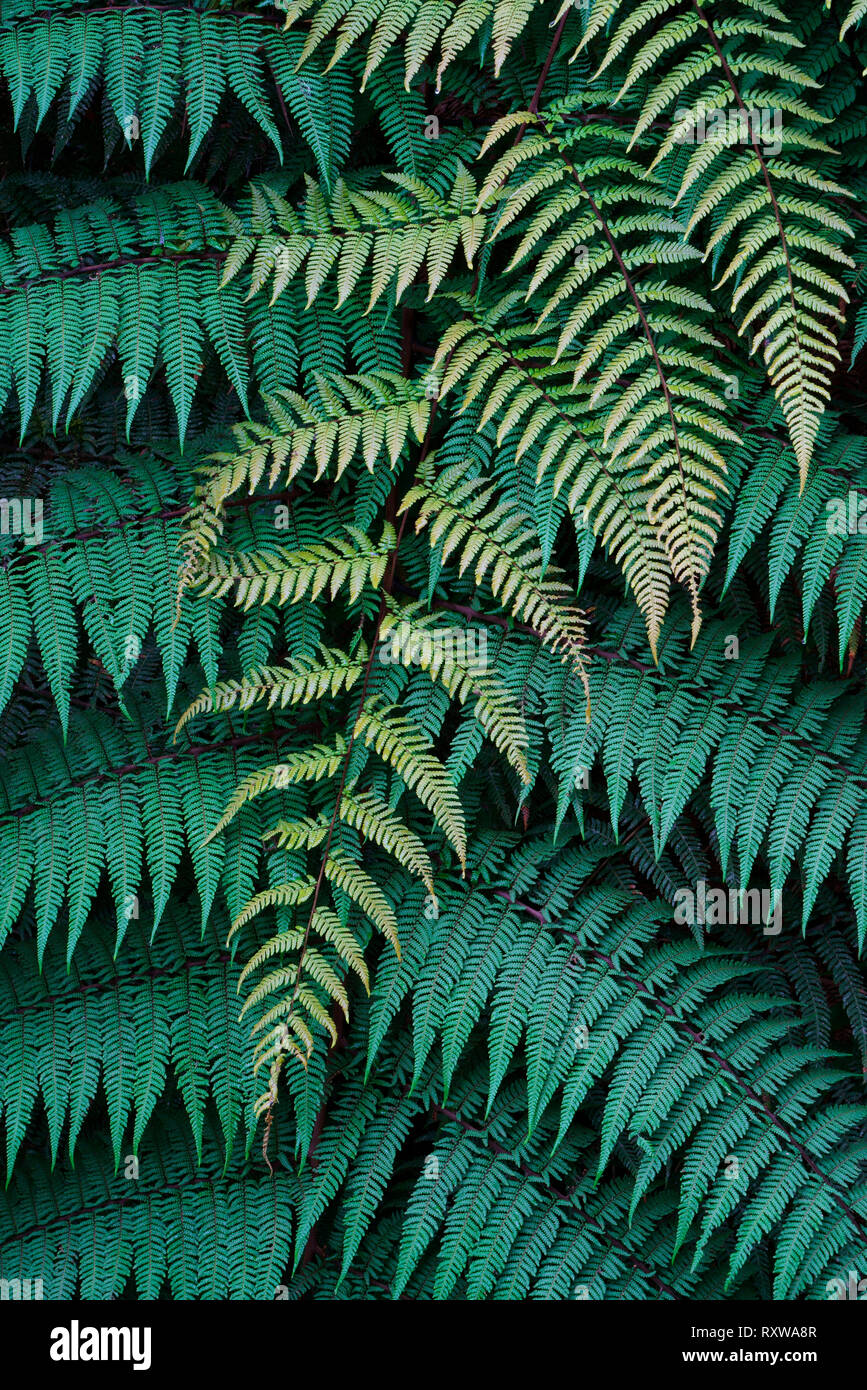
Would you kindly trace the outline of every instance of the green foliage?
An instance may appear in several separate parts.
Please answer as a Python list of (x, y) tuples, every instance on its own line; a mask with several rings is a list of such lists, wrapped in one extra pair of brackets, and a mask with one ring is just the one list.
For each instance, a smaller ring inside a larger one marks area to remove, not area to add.
[(830, 1280), (861, 1266), (867, 1222), (867, 999), (862, 962), (867, 926), (867, 457), (864, 445), (864, 3), (746, 0), (545, 6), (513, 0), (301, 0), (288, 4), (0, 4), (0, 113), (8, 154), (0, 194), (0, 415), (6, 435), (0, 481), (0, 1105), (5, 1190), (0, 1207), (0, 1277), (43, 1280), (46, 1298), (824, 1300)]
[[(727, 114), (721, 131), (700, 142), (677, 170), (675, 205), (685, 200), (687, 236), (702, 225), (699, 244), (717, 274), (716, 288), (732, 282), (731, 307), (740, 335), (751, 333), (751, 353), (762, 345), (765, 365), (785, 417), (804, 484), (835, 363), (840, 360), (832, 326), (844, 320), (840, 302), (849, 299), (836, 267), (854, 267), (838, 243), (852, 228), (819, 198), (847, 192), (808, 163), (804, 151), (831, 154), (833, 149), (811, 132), (823, 117), (813, 113), (798, 90), (821, 85), (789, 59), (789, 52), (804, 47), (779, 8), (756, 0), (696, 7), (684, 20), (674, 0), (666, 6), (640, 6), (615, 25), (598, 75), (619, 59), (626, 70), (616, 98), (637, 87), (650, 70), (660, 75), (645, 97), (635, 126), (633, 144), (660, 115), (678, 107), (668, 134), (659, 147), (652, 165), (674, 160), (676, 146), (708, 112), (733, 102), (736, 121)], [(780, 111), (784, 133), (779, 150), (750, 122), (748, 102)], [(595, 0), (580, 47), (586, 47), (623, 7), (618, 1)]]

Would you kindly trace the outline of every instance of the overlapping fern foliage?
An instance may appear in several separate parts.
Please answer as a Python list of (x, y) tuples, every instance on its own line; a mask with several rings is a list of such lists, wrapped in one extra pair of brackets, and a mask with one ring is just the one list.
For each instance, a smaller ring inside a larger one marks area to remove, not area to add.
[[(0, 1277), (43, 1280), (45, 1297), (369, 1299), (816, 1299), (863, 1264), (867, 1221), (867, 728), (864, 612), (867, 601), (864, 158), (864, 4), (752, 1), (293, 0), (289, 5), (2, 0), (0, 243), (0, 749), (0, 1108), (6, 1188), (0, 1203)], [(700, 885), (768, 903), (763, 915), (681, 913)]]

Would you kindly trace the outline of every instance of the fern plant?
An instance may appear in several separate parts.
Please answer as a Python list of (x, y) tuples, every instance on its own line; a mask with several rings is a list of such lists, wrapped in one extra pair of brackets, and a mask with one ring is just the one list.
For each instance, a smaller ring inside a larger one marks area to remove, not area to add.
[(84, 0), (0, 2), (0, 112), (7, 153), (0, 195), (0, 410), (7, 443), (0, 466), (0, 1119), (5, 1186), (0, 1205), (0, 1276), (56, 1298), (822, 1300), (862, 1264), (867, 1217), (867, 735), (866, 731), (867, 465), (863, 441), (865, 5), (744, 0), (559, 3), (423, 0), (96, 5)]

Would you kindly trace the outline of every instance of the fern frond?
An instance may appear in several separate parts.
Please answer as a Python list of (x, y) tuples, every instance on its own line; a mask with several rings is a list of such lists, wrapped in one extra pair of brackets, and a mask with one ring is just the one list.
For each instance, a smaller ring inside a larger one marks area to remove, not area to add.
[(518, 330), (505, 335), (490, 333), (471, 319), (464, 319), (448, 329), (441, 339), (435, 364), (442, 372), (440, 389), (443, 394), (459, 385), (464, 388), (459, 414), (467, 412), (491, 379), (497, 381), (498, 389), (487, 401), (483, 418), (499, 415), (505, 428), (529, 415), (514, 449), (518, 460), (532, 448), (539, 481), (552, 470), (554, 495), (568, 486), (567, 505), (583, 526), (591, 524), (626, 576), (646, 617), (651, 646), (655, 649), (667, 605), (670, 586), (670, 566), (647, 514), (649, 490), (641, 486), (640, 474), (631, 476), (610, 465), (603, 445), (593, 440), (590, 426), (575, 419), (584, 415), (585, 397), (560, 380), (550, 368), (538, 377), (529, 362), (544, 350), (538, 338)]
[(359, 713), (353, 731), (385, 761), (393, 766), (399, 776), (429, 810), (454, 847), (462, 864), (466, 863), (466, 836), (463, 812), (457, 792), (444, 766), (429, 749), (428, 741), (422, 731), (395, 708), (368, 706)]
[(358, 528), (349, 528), (345, 539), (339, 539), (293, 551), (283, 548), (273, 550), (240, 553), (232, 557), (217, 555), (212, 558), (209, 577), (201, 582), (201, 593), (219, 597), (233, 591), (236, 603), (245, 610), (254, 604), (275, 602), (280, 605), (308, 599), (314, 602), (325, 589), (332, 600), (344, 585), (348, 586), (350, 602), (356, 601), (365, 583), (376, 589), (382, 579), (396, 539), (393, 527), (386, 525), (381, 540), (374, 545)]
[(401, 512), (419, 504), (416, 531), (426, 530), (430, 546), (438, 546), (442, 564), (454, 554), (460, 573), (472, 566), (476, 585), (489, 581), (494, 598), (535, 628), (552, 651), (575, 664), (587, 689), (582, 647), (585, 641), (584, 615), (575, 607), (567, 587), (557, 574), (544, 579), (539, 548), (524, 518), (505, 502), (494, 503), (495, 488), (484, 479), (467, 478), (459, 467), (435, 473), (432, 465), (426, 463), (419, 472), (417, 481), (403, 499)]
[(362, 648), (350, 659), (342, 652), (321, 647), (317, 659), (298, 658), (284, 667), (264, 667), (236, 680), (221, 682), (191, 703), (180, 719), (175, 731), (175, 736), (193, 719), (204, 713), (227, 712), (237, 707), (243, 710), (263, 700), (270, 707), (284, 708), (288, 705), (336, 695), (342, 690), (350, 689), (363, 674), (367, 663), (367, 652)]
[[(815, 88), (816, 81), (781, 57), (766, 57), (756, 40), (792, 46), (799, 41), (783, 27), (772, 30), (761, 18), (753, 24), (715, 12), (718, 7), (697, 5), (686, 19), (674, 14), (653, 30), (659, 6), (642, 6), (614, 27), (599, 73), (629, 50), (632, 56), (618, 96), (623, 96), (655, 66), (671, 74), (652, 85), (635, 127), (633, 143), (641, 139), (656, 117), (677, 104), (675, 119), (653, 162), (674, 161), (678, 144), (704, 130), (707, 115), (722, 110), (721, 128), (701, 136), (679, 177), (675, 203), (688, 205), (687, 236), (710, 219), (710, 231), (702, 233), (703, 253), (718, 269), (717, 288), (734, 281), (729, 297), (740, 335), (749, 334), (752, 354), (761, 346), (765, 367), (785, 417), (804, 484), (839, 353), (834, 328), (844, 320), (841, 307), (849, 298), (839, 274), (854, 263), (840, 248), (839, 239), (852, 234), (849, 224), (826, 204), (847, 191), (801, 157), (803, 150), (830, 150), (809, 132), (820, 119), (801, 103), (807, 121), (789, 112), (772, 141), (756, 123), (751, 88), (766, 75), (781, 84)], [(596, 0), (581, 45), (582, 49), (622, 7)], [(743, 34), (748, 42), (732, 50), (731, 42)], [(780, 108), (782, 99), (763, 103)]]

